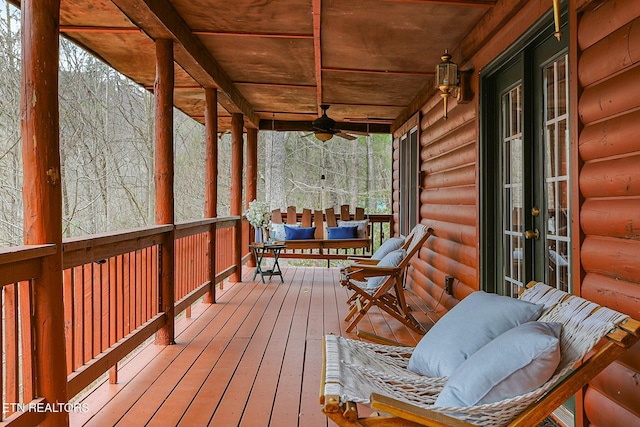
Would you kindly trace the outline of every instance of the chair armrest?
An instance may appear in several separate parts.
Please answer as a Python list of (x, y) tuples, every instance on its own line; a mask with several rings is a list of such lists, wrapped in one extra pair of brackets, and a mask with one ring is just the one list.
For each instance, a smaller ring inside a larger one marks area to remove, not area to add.
[(415, 422), (421, 425), (432, 427), (475, 427), (476, 425), (438, 412), (417, 407), (413, 405), (385, 396), (373, 393), (371, 395), (371, 407), (379, 411), (404, 419)]
[(346, 259), (354, 261), (358, 264), (365, 265), (374, 265), (378, 264), (379, 260), (375, 259), (372, 259), (364, 257), (352, 256), (350, 256)]
[(349, 280), (364, 281), (369, 278), (373, 277), (388, 276), (395, 275), (401, 272), (397, 267), (388, 267), (368, 266), (355, 264), (342, 270), (344, 280)]

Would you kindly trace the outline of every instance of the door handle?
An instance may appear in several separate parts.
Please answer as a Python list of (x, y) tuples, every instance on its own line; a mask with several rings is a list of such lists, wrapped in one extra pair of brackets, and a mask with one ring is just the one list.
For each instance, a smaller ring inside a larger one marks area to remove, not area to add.
[(526, 230), (524, 234), (526, 239), (533, 239), (538, 240), (540, 236), (539, 230), (536, 228), (533, 230)]

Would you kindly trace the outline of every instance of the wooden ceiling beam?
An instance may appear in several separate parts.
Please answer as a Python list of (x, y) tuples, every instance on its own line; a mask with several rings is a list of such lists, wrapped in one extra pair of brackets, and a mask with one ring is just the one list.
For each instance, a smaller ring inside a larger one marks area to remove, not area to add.
[(403, 108), (407, 105), (403, 104), (385, 104), (363, 103), (348, 103), (335, 102), (331, 103), (327, 103), (333, 106), (344, 106), (367, 107), (378, 107)]
[[(198, 85), (188, 85), (184, 86), (174, 86), (174, 91), (178, 91), (182, 90), (187, 91), (200, 90), (204, 90), (202, 86)], [(153, 92), (154, 89), (154, 85), (145, 85), (144, 88), (152, 92)]]
[(197, 30), (193, 30), (192, 33), (196, 35), (213, 36), (221, 36), (244, 37), (269, 38), (292, 39), (313, 39), (315, 35), (311, 34), (302, 34), (280, 33), (242, 32), (223, 32), (219, 31)]
[(175, 60), (204, 87), (216, 86), (227, 96), (218, 98), (219, 103), (230, 112), (243, 114), (247, 123), (257, 127), (260, 121), (259, 117), (234, 84), (230, 78), (218, 63), (169, 2), (162, 2), (150, 0), (112, 0), (115, 5), (134, 23), (154, 39), (163, 38), (171, 38), (177, 42)]
[(249, 86), (264, 86), (273, 87), (294, 88), (315, 88), (316, 85), (308, 84), (296, 84), (280, 83), (260, 82), (238, 81), (233, 82), (236, 86), (240, 86), (244, 85)]
[(119, 27), (97, 26), (83, 26), (65, 25), (61, 25), (58, 30), (62, 33), (126, 33), (138, 33), (142, 32), (140, 28), (136, 27)]
[(337, 68), (323, 67), (321, 71), (327, 72), (346, 73), (367, 74), (390, 75), (404, 75), (409, 76), (432, 77), (435, 75), (435, 72), (402, 71), (384, 70), (359, 69), (343, 68)]
[(320, 105), (323, 104), (322, 93), (322, 70), (321, 47), (321, 4), (321, 0), (312, 0), (313, 29), (314, 41), (314, 65), (316, 77), (317, 108), (319, 116), (321, 113)]
[(496, 6), (497, 0), (384, 0), (390, 2), (415, 3), (435, 4), (450, 5), (470, 6), (485, 7), (491, 7)]

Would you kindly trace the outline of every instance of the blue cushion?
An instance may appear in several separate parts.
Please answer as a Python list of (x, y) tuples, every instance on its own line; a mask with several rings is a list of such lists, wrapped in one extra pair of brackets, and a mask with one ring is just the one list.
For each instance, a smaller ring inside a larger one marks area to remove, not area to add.
[(538, 318), (543, 310), (544, 305), (538, 305), (508, 297), (477, 291), (466, 297), (440, 319), (418, 343), (409, 361), (408, 369), (416, 373), (432, 377), (450, 377), (464, 361), (489, 342), (503, 333), (521, 324)]
[(285, 224), (284, 228), (285, 232), (285, 240), (303, 240), (314, 239), (316, 227), (307, 227), (309, 228), (301, 227), (291, 227)]
[(328, 239), (352, 239), (357, 237), (357, 232), (358, 226), (344, 226), (342, 227), (327, 227)]
[[(397, 267), (403, 260), (407, 254), (406, 250), (401, 248), (390, 252), (381, 259), (376, 266), (381, 267)], [(389, 276), (375, 276), (367, 279), (367, 283), (366, 290), (370, 293), (375, 292), (383, 283)]]
[(527, 322), (500, 335), (475, 353), (461, 365), (451, 376), (435, 402), (435, 406), (464, 407), (492, 403), (531, 392), (541, 386), (552, 377), (557, 368), (561, 358), (559, 340), (562, 323)]

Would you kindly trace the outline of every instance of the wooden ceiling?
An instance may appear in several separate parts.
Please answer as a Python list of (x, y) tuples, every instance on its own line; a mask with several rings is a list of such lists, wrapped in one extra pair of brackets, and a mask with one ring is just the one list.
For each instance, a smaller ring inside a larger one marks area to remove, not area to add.
[(454, 49), (481, 18), (495, 4), (494, 0), (166, 0), (61, 0), (61, 33), (94, 53), (120, 72), (152, 91), (155, 78), (155, 38), (172, 38), (175, 42), (175, 105), (196, 120), (204, 122), (204, 87), (219, 87), (219, 129), (223, 131), (230, 128), (230, 112), (244, 113), (246, 127), (309, 129), (311, 121), (320, 115), (320, 103), (330, 104), (329, 116), (339, 122), (341, 128), (362, 129), (369, 120), (371, 131), (379, 123), (377, 130), (388, 130), (391, 123), (406, 110), (419, 93), (432, 86), (434, 70), (445, 48)]

